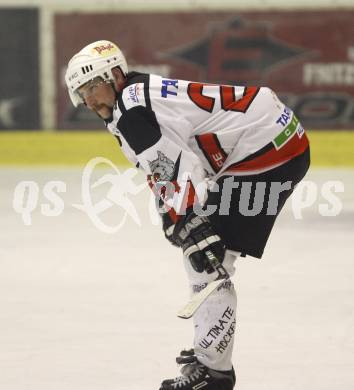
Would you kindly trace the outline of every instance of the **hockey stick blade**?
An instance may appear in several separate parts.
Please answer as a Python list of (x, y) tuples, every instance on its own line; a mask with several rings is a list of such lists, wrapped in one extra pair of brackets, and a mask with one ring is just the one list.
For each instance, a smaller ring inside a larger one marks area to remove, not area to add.
[(203, 302), (207, 299), (209, 295), (225, 282), (225, 281), (229, 279), (218, 279), (214, 281), (209, 283), (205, 288), (193, 296), (193, 297), (177, 314), (178, 318), (187, 319), (191, 318)]

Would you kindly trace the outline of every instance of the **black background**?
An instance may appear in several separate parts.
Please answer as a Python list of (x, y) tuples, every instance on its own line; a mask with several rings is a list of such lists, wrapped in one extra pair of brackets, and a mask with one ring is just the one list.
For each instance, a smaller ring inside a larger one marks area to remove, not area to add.
[(0, 9), (0, 120), (0, 130), (11, 129), (37, 129), (40, 127), (39, 112), (39, 64), (38, 23), (38, 9), (6, 9)]

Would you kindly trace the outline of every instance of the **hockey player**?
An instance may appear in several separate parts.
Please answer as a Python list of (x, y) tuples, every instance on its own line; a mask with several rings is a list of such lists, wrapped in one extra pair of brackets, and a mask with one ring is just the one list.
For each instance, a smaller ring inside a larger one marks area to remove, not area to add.
[[(97, 41), (85, 47), (70, 60), (66, 74), (66, 81), (70, 97), (74, 105), (84, 104), (103, 119), (108, 130), (117, 138), (126, 157), (145, 171), (151, 186), (162, 205), (161, 211), (164, 233), (169, 241), (182, 249), (185, 266), (193, 295), (199, 292), (218, 276), (214, 266), (210, 260), (211, 256), (219, 261), (231, 277), (234, 273), (234, 262), (237, 256), (249, 255), (260, 259), (278, 214), (297, 183), (302, 179), (309, 167), (309, 145), (305, 132), (294, 113), (279, 100), (273, 91), (265, 87), (251, 87), (207, 84), (132, 72), (128, 73), (127, 63), (120, 49), (111, 41)], [(162, 381), (161, 390), (181, 389), (232, 390), (236, 382), (232, 363), (232, 353), (236, 322), (236, 293), (232, 283), (229, 279), (202, 304), (194, 316), (195, 334), (193, 350), (182, 352), (177, 361), (183, 365), (181, 377)], [(208, 180), (213, 183), (204, 200), (198, 188)]]

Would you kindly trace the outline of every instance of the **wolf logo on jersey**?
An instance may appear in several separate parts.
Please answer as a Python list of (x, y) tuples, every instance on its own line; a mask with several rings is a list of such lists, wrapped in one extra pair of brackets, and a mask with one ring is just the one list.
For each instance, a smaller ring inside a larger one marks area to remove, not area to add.
[(157, 178), (162, 181), (171, 181), (173, 178), (175, 167), (175, 163), (171, 160), (165, 155), (161, 151), (157, 151), (158, 158), (152, 161), (149, 161), (149, 166), (154, 177)]

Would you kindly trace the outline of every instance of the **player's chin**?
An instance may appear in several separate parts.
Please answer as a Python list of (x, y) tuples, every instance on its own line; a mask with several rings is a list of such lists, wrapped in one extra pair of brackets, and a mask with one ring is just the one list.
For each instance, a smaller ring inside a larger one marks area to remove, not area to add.
[(113, 114), (113, 108), (111, 108), (107, 106), (103, 106), (98, 109), (96, 109), (96, 114), (101, 118), (105, 120), (107, 120), (111, 118)]

